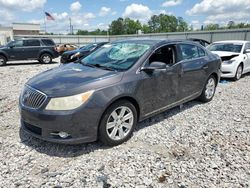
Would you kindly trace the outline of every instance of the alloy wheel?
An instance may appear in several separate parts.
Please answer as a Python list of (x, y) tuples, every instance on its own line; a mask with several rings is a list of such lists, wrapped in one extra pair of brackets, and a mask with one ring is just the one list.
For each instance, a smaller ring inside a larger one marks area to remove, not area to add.
[(5, 64), (5, 59), (1, 58), (0, 59), (0, 66)]
[(107, 121), (106, 128), (107, 135), (108, 135), (110, 139), (118, 141), (124, 139), (130, 132), (133, 126), (134, 122), (134, 117), (133, 113), (131, 109), (125, 106), (121, 106), (121, 107), (116, 108), (110, 115)]
[(214, 78), (211, 77), (208, 81), (206, 86), (205, 95), (207, 99), (211, 99), (214, 95), (216, 87), (216, 84)]
[(51, 59), (52, 58), (48, 55), (44, 55), (42, 59), (44, 63), (50, 63)]
[(237, 80), (239, 80), (241, 78), (243, 70), (242, 66), (239, 66), (237, 70), (236, 75)]

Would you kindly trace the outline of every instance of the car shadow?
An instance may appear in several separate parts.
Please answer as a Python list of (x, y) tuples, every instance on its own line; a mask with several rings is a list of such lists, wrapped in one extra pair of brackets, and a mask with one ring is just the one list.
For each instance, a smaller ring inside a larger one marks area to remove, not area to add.
[[(75, 145), (66, 145), (47, 142), (36, 138), (26, 133), (20, 128), (19, 135), (22, 143), (29, 147), (30, 147), (40, 153), (46, 154), (46, 155), (59, 157), (66, 158), (70, 158), (79, 156), (90, 153), (96, 150), (103, 149), (110, 149), (110, 147), (104, 145), (98, 141), (92, 143)], [(171, 117), (196, 105), (201, 104), (201, 102), (197, 101), (190, 101), (192, 102), (185, 103), (182, 107), (180, 106), (174, 108), (146, 119), (138, 124), (135, 130), (135, 132), (136, 132), (142, 129), (153, 125), (161, 122)]]
[[(21, 65), (19, 66), (23, 65), (27, 65), (25, 66), (30, 65), (47, 65), (49, 64), (44, 64), (37, 61), (33, 61), (35, 62), (22, 62), (12, 63), (10, 62), (5, 65), (5, 67), (17, 66)], [(51, 64), (58, 64), (58, 62), (52, 61), (54, 62), (50, 63)]]

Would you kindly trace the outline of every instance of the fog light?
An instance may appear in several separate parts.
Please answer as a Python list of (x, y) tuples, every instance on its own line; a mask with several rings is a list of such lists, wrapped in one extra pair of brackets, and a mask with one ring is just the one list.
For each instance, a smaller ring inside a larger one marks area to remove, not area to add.
[(65, 139), (66, 138), (70, 136), (68, 133), (64, 132), (59, 132), (58, 134), (60, 137)]

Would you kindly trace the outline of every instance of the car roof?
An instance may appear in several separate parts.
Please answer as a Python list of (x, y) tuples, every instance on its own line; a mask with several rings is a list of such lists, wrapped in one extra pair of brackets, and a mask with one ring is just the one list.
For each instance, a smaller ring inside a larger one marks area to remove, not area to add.
[(19, 39), (16, 40), (52, 40), (54, 39), (46, 38), (21, 38)]
[(213, 43), (243, 43), (243, 44), (248, 42), (250, 41), (240, 40), (227, 40), (223, 41), (217, 41)]
[(117, 42), (121, 43), (119, 42), (130, 43), (128, 42), (132, 43), (145, 44), (154, 46), (154, 45), (167, 43), (171, 43), (186, 42), (192, 44), (197, 44), (192, 41), (184, 39), (151, 39), (145, 38), (147, 39), (140, 38), (142, 39), (126, 39), (114, 41), (113, 43), (119, 43)]

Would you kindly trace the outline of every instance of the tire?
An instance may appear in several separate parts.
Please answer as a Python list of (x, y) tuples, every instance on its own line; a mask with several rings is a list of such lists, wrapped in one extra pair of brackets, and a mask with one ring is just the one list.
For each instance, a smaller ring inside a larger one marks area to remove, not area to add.
[(5, 56), (1, 55), (0, 56), (0, 66), (2, 66), (6, 65), (7, 60)]
[(212, 74), (207, 80), (202, 92), (202, 93), (198, 99), (202, 102), (207, 103), (205, 102), (209, 102), (213, 99), (216, 89), (217, 82), (215, 77)]
[(243, 70), (243, 66), (241, 63), (237, 68), (235, 76), (233, 79), (235, 81), (239, 80), (242, 76)]
[(46, 53), (45, 53), (41, 55), (39, 59), (39, 63), (40, 62), (44, 64), (50, 64), (52, 61), (52, 56), (50, 54)]
[[(132, 135), (134, 129), (137, 123), (137, 112), (135, 107), (133, 104), (126, 100), (121, 100), (114, 103), (105, 111), (100, 123), (99, 132), (99, 140), (106, 145), (113, 146), (115, 146), (120, 144), (128, 140)], [(123, 115), (121, 114), (119, 113), (123, 113)], [(121, 117), (119, 116), (122, 115)], [(109, 123), (109, 128), (108, 126)]]

